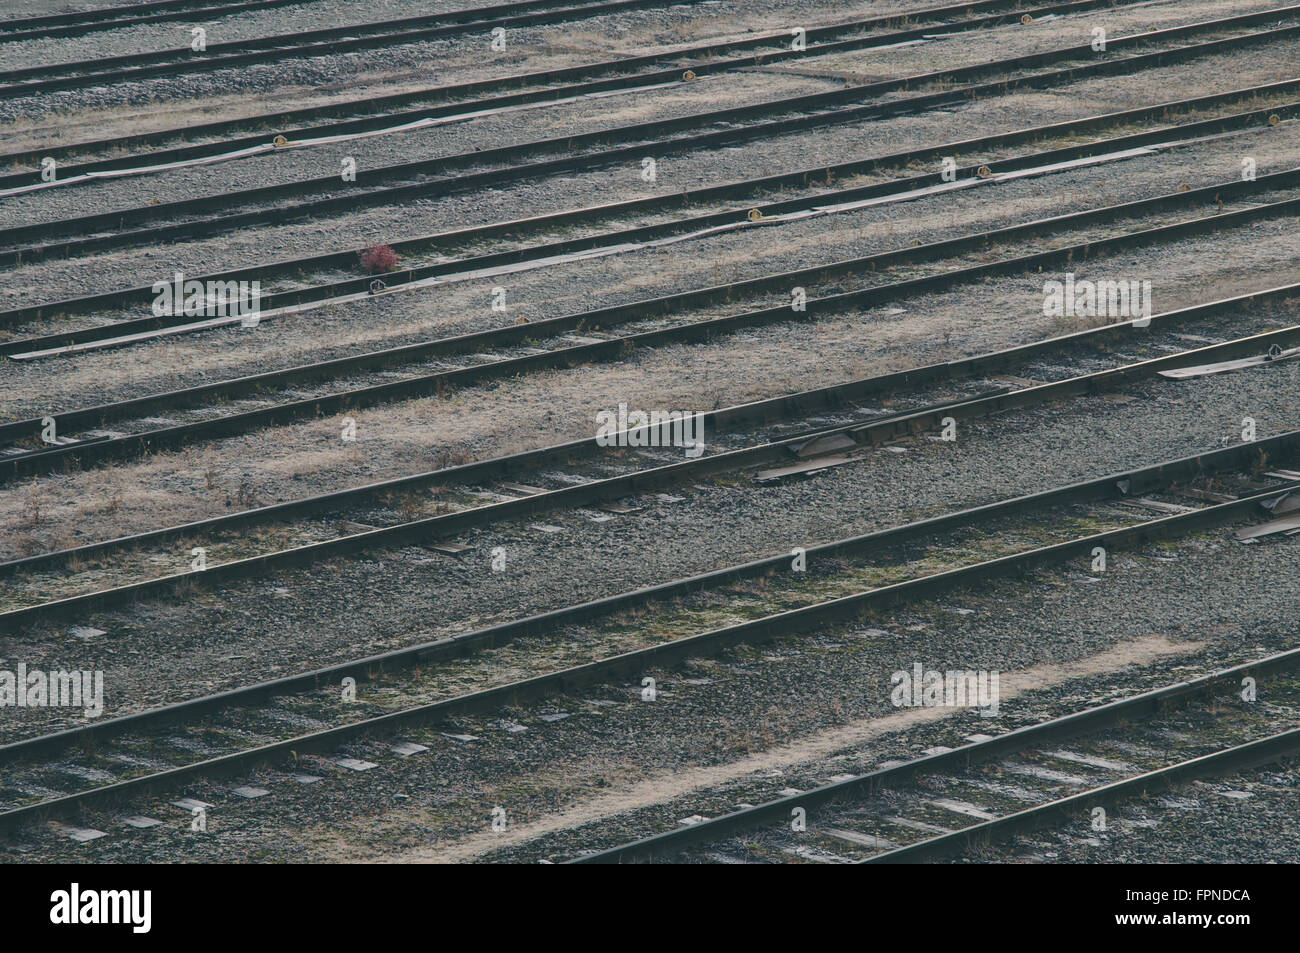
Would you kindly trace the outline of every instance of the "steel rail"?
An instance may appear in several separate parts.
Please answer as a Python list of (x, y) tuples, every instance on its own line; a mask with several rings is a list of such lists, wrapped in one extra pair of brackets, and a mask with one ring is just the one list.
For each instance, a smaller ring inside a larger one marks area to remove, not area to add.
[[(715, 47), (704, 48), (710, 55), (701, 61), (675, 64), (671, 69), (504, 94), (468, 101), (461, 99), (441, 105), (385, 113), (308, 127), (276, 127), (289, 141), (355, 133), (387, 128), (418, 119), (442, 117), (542, 102), (615, 90), (634, 90), (638, 87), (682, 82), (685, 69), (711, 75), (750, 66), (880, 46), (1015, 21), (1022, 12), (1019, 7), (1015, 12), (948, 24), (935, 25), (795, 50), (789, 49), (789, 35), (768, 37), (770, 43), (784, 43), (786, 48), (720, 61)], [(183, 145), (143, 155), (128, 155), (61, 167), (60, 178), (72, 178), (81, 174), (156, 165), (213, 156), (267, 143), (265, 134), (205, 143)], [(1074, 0), (1025, 11), (1024, 15), (1038, 16), (1110, 5), (1110, 0)], [(896, 16), (873, 19), (815, 31), (826, 36), (855, 31), (884, 22), (913, 21), (916, 16)], [(38, 170), (0, 175), (0, 190), (40, 183)], [(521, 84), (516, 77), (493, 82), (492, 89), (509, 89)], [(986, 0), (966, 6), (1006, 7), (1015, 0)], [(457, 86), (432, 90), (425, 98), (437, 94), (443, 99), (463, 87)], [(753, 48), (757, 41), (749, 39), (721, 45)], [(0, 163), (25, 157), (0, 155)], [(261, 117), (239, 121), (246, 127)], [(101, 148), (113, 148), (114, 140), (106, 140)], [(482, 81), (467, 85), (477, 89), (487, 84)], [(31, 157), (38, 160), (49, 157), (44, 153)], [(672, 55), (674, 62), (682, 59), (681, 53)], [(658, 62), (666, 57), (662, 55), (651, 58)], [(651, 57), (635, 57), (638, 63)]]
[(1126, 381), (1145, 379), (1159, 371), (1215, 359), (1263, 353), (1272, 344), (1292, 344), (1300, 339), (1300, 325), (1287, 328), (1013, 391), (961, 400), (863, 423), (855, 423), (739, 449), (704, 456), (446, 514), (427, 517), (390, 526), (209, 566), (204, 570), (178, 573), (0, 612), (0, 631), (122, 604), (175, 589), (179, 583), (211, 585), (372, 548), (423, 542), (496, 521), (563, 507), (573, 507), (625, 497), (689, 477), (694, 479), (782, 458), (786, 452), (816, 438), (845, 433), (862, 447), (936, 427), (943, 418), (973, 419), (1037, 405), (1053, 400), (1100, 392)]
[[(193, 537), (203, 533), (228, 531), (242, 526), (329, 511), (378, 499), (388, 494), (444, 483), (469, 483), (497, 478), (598, 452), (594, 437), (463, 465), (420, 473), (299, 500), (290, 501), (44, 554), (0, 562), (0, 578), (21, 572), (46, 570), (143, 545)], [(1078, 343), (1102, 345), (1132, 333), (1131, 322), (1087, 329), (1003, 350), (947, 362), (919, 366), (884, 375), (761, 400), (704, 413), (703, 425), (713, 430), (757, 422), (766, 423), (816, 411), (849, 407), (855, 401), (902, 387), (915, 387), (996, 371)], [(1153, 315), (1150, 326), (1177, 325), (1234, 308), (1281, 303), (1300, 294), (1299, 283)]]
[[(521, 3), (495, 7), (497, 14), (468, 22), (404, 29), (417, 23), (436, 23), (446, 15), (436, 14), (402, 20), (331, 28), (246, 40), (208, 44), (201, 54), (186, 48), (124, 55), (91, 60), (42, 65), (0, 72), (0, 97), (13, 98), (54, 91), (220, 69), (231, 66), (318, 56), (461, 36), (495, 27), (514, 28), (558, 23), (639, 8), (665, 6), (665, 0), (525, 0)], [(516, 8), (540, 8), (534, 12), (512, 13)], [(678, 0), (689, 6), (702, 0)]]
[[(749, 210), (732, 209), (682, 218), (659, 224), (635, 227), (456, 259), (383, 275), (385, 290), (394, 291), (418, 281), (607, 247), (646, 242), (686, 232), (728, 225), (747, 227), (755, 210), (760, 218), (867, 199), (902, 195), (943, 183), (942, 173), (924, 173), (859, 187), (821, 191), (804, 197), (760, 204)], [(1060, 148), (1023, 154), (993, 162), (953, 169), (954, 185), (985, 176), (996, 185), (1000, 175), (1142, 147), (1167, 148), (1178, 142), (1219, 133), (1250, 130), (1256, 122), (1267, 128), (1300, 114), (1300, 104), (1291, 103), (1213, 119), (1181, 124)], [(21, 355), (195, 323), (195, 316), (182, 313), (133, 318), (102, 325), (0, 342), (0, 355)], [(257, 309), (262, 313), (373, 291), (373, 277), (359, 277), (259, 296)], [(77, 313), (112, 295), (122, 304), (133, 297), (147, 302), (157, 297), (153, 285), (45, 306), (37, 305), (0, 313), (0, 325), (41, 318), (45, 312), (72, 306)], [(246, 280), (266, 275), (255, 268), (189, 279), (213, 281)], [(1223, 184), (1230, 194), (1260, 187), (1237, 180)], [(969, 240), (983, 242), (1006, 229), (974, 234)], [(1265, 175), (1265, 183), (1288, 181)], [(736, 286), (724, 286), (729, 300)], [(1205, 188), (1184, 195), (1204, 195)], [(545, 322), (531, 323), (534, 330)], [(305, 267), (311, 260), (295, 263)]]
[(40, 817), (54, 816), (201, 776), (224, 776), (285, 755), (314, 751), (353, 738), (410, 724), (453, 717), (520, 703), (558, 691), (569, 692), (581, 686), (676, 663), (688, 657), (742, 643), (759, 643), (819, 626), (860, 617), (862, 613), (978, 582), (1018, 575), (1091, 552), (1096, 545), (1118, 550), (1220, 525), (1240, 517), (1296, 485), (1287, 484), (1240, 499), (1058, 543), (837, 598), (510, 683), (211, 758), (0, 812), (0, 830)]
[[(807, 187), (818, 175), (828, 181), (850, 175), (911, 164), (943, 154), (963, 154), (1052, 137), (1075, 134), (1109, 124), (1125, 124), (1167, 114), (1174, 109), (1205, 108), (1238, 99), (1300, 90), (1299, 78), (1258, 87), (1037, 127), (825, 167), (730, 183), (648, 199), (640, 199), (451, 231), (392, 243), (395, 250), (444, 247), (630, 213), (658, 210), (793, 186)], [(661, 224), (610, 231), (385, 273), (382, 279), (390, 290), (430, 277), (664, 237), (683, 231), (736, 223), (749, 209), (731, 209), (679, 218)], [(1195, 137), (1250, 128), (1254, 122), (1270, 124), (1296, 117), (1296, 103), (1287, 103), (1217, 118), (1162, 126), (1149, 130), (957, 168), (957, 179), (1027, 169), (1041, 162), (1058, 162), (1159, 143), (1172, 136)], [(157, 296), (150, 285), (0, 311), (0, 328), (49, 317), (89, 313), (99, 309), (149, 303)], [(69, 345), (170, 326), (192, 320), (184, 315), (140, 317), (72, 331), (0, 342), (0, 354), (13, 354)], [(806, 209), (822, 204), (887, 195), (942, 184), (942, 172), (915, 175), (859, 188), (822, 190), (801, 198), (758, 204), (755, 208), (764, 216)], [(258, 281), (280, 274), (335, 267), (355, 267), (357, 252), (349, 251), (280, 261), (223, 272), (189, 276), (197, 281)], [(367, 276), (265, 294), (258, 301), (263, 312), (367, 291), (374, 278)]]
[[(670, 130), (737, 120), (749, 115), (763, 116), (777, 106), (786, 111), (816, 108), (872, 94), (873, 87), (904, 88), (906, 84), (932, 80), (955, 81), (960, 75), (1076, 57), (1095, 56), (1087, 46), (1047, 52), (950, 71), (723, 110), (413, 162), (371, 171), (370, 176), (414, 176), (557, 149), (569, 153), (560, 157), (435, 180), (338, 194), (340, 181), (336, 175), (223, 194), (0, 230), (0, 244), (11, 246), (0, 255), (0, 264), (13, 266), (50, 257), (214, 233), (252, 225), (284, 222), (310, 215), (495, 186), (525, 178), (599, 166), (643, 156), (647, 148), (659, 155), (865, 119), (908, 114), (965, 102), (980, 96), (1002, 96), (1014, 89), (1040, 88), (1096, 75), (1118, 75), (1138, 71), (1172, 58), (1178, 61), (1268, 40), (1300, 36), (1300, 26), (1289, 26), (1150, 53), (1119, 58), (887, 102), (836, 109), (659, 141), (651, 145), (623, 146), (591, 153), (571, 154), (575, 147), (629, 136), (656, 137)], [(127, 232), (126, 227), (194, 213), (313, 192), (336, 194), (296, 205), (239, 212)], [(1160, 39), (1162, 34), (1198, 32), (1223, 28), (1215, 21), (1108, 41), (1108, 52)], [(66, 237), (96, 231), (114, 231), (101, 237), (71, 239)], [(1276, 20), (1276, 11), (1248, 16)], [(22, 241), (41, 239), (41, 245), (17, 247)], [(1299, 6), (1286, 9), (1286, 17), (1300, 14)]]
[[(176, 716), (195, 717), (228, 705), (251, 703), (277, 695), (311, 689), (348, 675), (364, 679), (374, 672), (455, 658), (477, 649), (502, 645), (524, 636), (540, 634), (629, 607), (683, 596), (704, 589), (774, 574), (788, 564), (788, 553), (769, 557), (553, 610), (458, 635), (341, 663), (134, 714), (86, 723), (80, 726), (0, 746), (0, 766), (68, 745), (92, 745), (108, 737)], [(987, 519), (997, 519), (1031, 509), (1061, 506), (1079, 502), (1131, 497), (1188, 482), (1207, 474), (1250, 467), (1262, 450), (1274, 462), (1300, 456), (1300, 431), (1292, 431), (1249, 445), (1222, 448), (1130, 471), (1119, 472), (1061, 487), (1013, 497), (805, 548), (809, 565), (931, 535), (951, 532)]]
[[(807, 300), (802, 313), (783, 306), (718, 317), (422, 375), (134, 434), (54, 446), (0, 459), (0, 483), (48, 471), (57, 464), (102, 462), (177, 447), (196, 439), (214, 439), (286, 422), (428, 395), (520, 373), (624, 358), (631, 349), (709, 340), (720, 334), (792, 320), (809, 320), (832, 313), (950, 288), (965, 282), (1055, 265), (1142, 245), (1232, 227), (1270, 217), (1300, 213), (1300, 197), (1145, 229), (1074, 245)], [(361, 363), (410, 361), (516, 344), (539, 335), (581, 328), (593, 330), (644, 318), (669, 306), (702, 305), (718, 294), (715, 288), (530, 323), (480, 331), (363, 356), (339, 358), (300, 368), (253, 375), (235, 383), (221, 382), (53, 416), (57, 425), (77, 427), (146, 412), (151, 408), (180, 406), (204, 395), (231, 396), (275, 383), (312, 379), (330, 368), (356, 370)], [(820, 279), (864, 269), (925, 260), (948, 251), (971, 248), (970, 239), (965, 237), (729, 285), (729, 293), (766, 289), (780, 282)], [(1300, 168), (1247, 183), (1231, 183), (1129, 203), (1147, 210), (1206, 199), (1300, 180)], [(1043, 233), (1048, 223), (1078, 225), (1106, 217), (1116, 206), (1013, 227), (1021, 237)], [(40, 433), (43, 420), (34, 418), (0, 425), (0, 438), (30, 438)], [(981, 244), (997, 233), (983, 233)]]
[(0, 20), (0, 43), (81, 35), (92, 32), (128, 28), (134, 26), (202, 17), (202, 23), (221, 17), (313, 2), (318, 0), (241, 0), (233, 3), (215, 4), (210, 0), (170, 0), (170, 2), (145, 3), (132, 6), (104, 8), (46, 16)]
[(151, 0), (147, 2), (95, 8), (29, 16), (0, 18), (0, 31), (16, 28), (25, 29), (48, 25), (71, 25), (83, 20), (90, 22), (99, 19), (110, 19), (147, 13), (201, 7), (205, 4), (212, 4), (213, 0)]
[(1191, 781), (1273, 763), (1295, 756), (1300, 750), (1300, 728), (1294, 728), (1267, 737), (1236, 745), (1172, 765), (1061, 798), (1051, 802), (980, 823), (951, 834), (935, 836), (858, 862), (875, 864), (910, 863), (941, 857), (974, 845), (988, 843), (996, 838), (1046, 825), (1081, 808), (1110, 807), (1128, 797), (1145, 796), (1154, 791), (1167, 790)]
[[(1044, 743), (1093, 733), (1126, 721), (1141, 720), (1239, 686), (1241, 677), (1271, 677), (1300, 668), (1300, 649), (1294, 649), (1029, 726), (1014, 729), (985, 741), (967, 743), (957, 748), (877, 770), (698, 823), (571, 859), (567, 863), (614, 863), (668, 856), (691, 846), (712, 842), (767, 822), (789, 819), (792, 808), (801, 807), (808, 811), (845, 798), (858, 798), (881, 789), (911, 782), (920, 775), (948, 774)], [(910, 845), (865, 861), (907, 860)], [(965, 831), (975, 831), (985, 825), (978, 825)], [(1095, 790), (1082, 794), (1091, 798)]]
[[(156, 131), (1, 154), (0, 163), (38, 162), (47, 156), (60, 160), (86, 153), (157, 144), (175, 139), (222, 135), (252, 126), (294, 131), (291, 124), (333, 116), (350, 116), (360, 111), (391, 109), (435, 97), (465, 96), (529, 85), (562, 82), (679, 59), (686, 56), (714, 57), (722, 53), (790, 43), (790, 34), (786, 31), (726, 42), (710, 42), (659, 53), (457, 84), (422, 88), (410, 92), (372, 97)], [(874, 29), (898, 25), (921, 17), (936, 18), (977, 12), (1017, 3), (1019, 0), (979, 0), (809, 28), (805, 39), (814, 41), (852, 29)]]

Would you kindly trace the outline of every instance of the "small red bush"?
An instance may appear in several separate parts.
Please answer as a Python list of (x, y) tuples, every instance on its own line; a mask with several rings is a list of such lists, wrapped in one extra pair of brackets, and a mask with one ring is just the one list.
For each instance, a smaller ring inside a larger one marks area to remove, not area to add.
[(382, 245), (367, 248), (359, 253), (360, 262), (370, 275), (390, 272), (396, 267), (398, 260), (398, 255), (390, 246)]

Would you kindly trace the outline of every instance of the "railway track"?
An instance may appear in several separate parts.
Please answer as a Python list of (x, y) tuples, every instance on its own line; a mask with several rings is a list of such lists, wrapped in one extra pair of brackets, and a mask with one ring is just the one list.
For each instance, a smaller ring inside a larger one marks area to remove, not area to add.
[[(1190, 782), (1292, 758), (1300, 749), (1300, 688), (1295, 679), (1300, 650), (1293, 650), (995, 736), (973, 735), (967, 744), (783, 797), (623, 845), (572, 858), (572, 863), (616, 863), (655, 859), (682, 862), (919, 862), (979, 850), (999, 839), (1040, 826), (1068, 827), (1078, 837), (1096, 837), (1097, 807), (1107, 812), (1135, 797), (1150, 798)], [(1242, 679), (1260, 679), (1259, 704), (1242, 701)], [(793, 831), (790, 817), (802, 810), (807, 830)]]
[[(756, 443), (744, 437), (721, 441), (715, 432), (710, 452), (676, 462), (671, 451), (601, 452), (594, 439), (441, 470), (61, 551), (0, 563), (0, 576), (14, 580), (5, 588), (0, 630), (11, 631), (68, 617), (94, 622), (93, 612), (177, 592), (178, 587), (211, 586), (373, 549), (408, 545), (437, 546), (470, 529), (550, 511), (602, 505), (624, 515), (636, 509), (618, 501), (693, 479), (773, 465), (775, 474), (793, 462), (797, 473), (848, 463), (862, 451), (900, 437), (939, 428), (944, 419), (969, 420), (1149, 380), (1162, 371), (1290, 349), (1300, 342), (1299, 325), (1116, 367), (1111, 357), (1105, 368), (1015, 390), (999, 389), (896, 414), (850, 415), (849, 421), (830, 428), (806, 429)], [(812, 409), (841, 405), (887, 388), (950, 379), (1058, 350), (1063, 342), (1114, 340), (1132, 325), (1116, 325), (1006, 352), (751, 404), (705, 416), (703, 426), (710, 429), (741, 420), (797, 421)], [(286, 548), (245, 557), (248, 534), (218, 535), (271, 521), (349, 509), (362, 531), (342, 534), (330, 520), (307, 527), (308, 538), (285, 536)], [(156, 566), (140, 546), (158, 546), (184, 539), (184, 562), (199, 545), (212, 560), (202, 568), (120, 584), (128, 565)], [(1152, 327), (1177, 326), (1194, 315), (1217, 318), (1252, 305), (1293, 300), (1298, 287), (1290, 286), (1152, 317)], [(523, 468), (564, 465), (564, 478), (548, 477), (551, 488), (507, 481)], [(114, 578), (111, 587), (86, 591), (96, 578)], [(409, 507), (397, 502), (406, 491), (414, 494)]]
[[(426, 176), (560, 150), (567, 155), (484, 171), (471, 171), (434, 180), (360, 190), (344, 188), (336, 175), (225, 194), (0, 230), (0, 264), (16, 267), (22, 263), (228, 231), (232, 228), (291, 221), (298, 218), (417, 198), (427, 198), (641, 158), (648, 147), (657, 155), (697, 150), (836, 124), (908, 114), (962, 103), (974, 97), (1001, 96), (1014, 89), (1046, 88), (1090, 76), (1118, 75), (1236, 48), (1300, 35), (1300, 26), (1291, 25), (1133, 56), (1117, 56), (1098, 62), (1090, 46), (1066, 48), (952, 70), (758, 104), (391, 166), (366, 172), (367, 179)], [(1165, 40), (1300, 16), (1300, 8), (1294, 6), (1109, 40), (1106, 55)], [(847, 106), (841, 104), (933, 82), (948, 84), (1001, 71), (998, 81), (865, 105)], [(315, 192), (330, 195), (304, 203), (175, 221), (218, 209), (277, 200)], [(1082, 59), (1090, 62), (1047, 72), (1016, 76), (1011, 73), (1038, 64)], [(720, 123), (733, 124), (730, 128), (665, 139), (670, 132)], [(641, 139), (640, 143), (574, 155), (575, 148)], [(787, 118), (739, 125), (743, 120), (776, 112), (802, 114)], [(149, 228), (134, 227), (162, 221), (176, 222)]]
[(132, 26), (197, 18), (206, 22), (221, 17), (312, 2), (317, 0), (241, 0), (231, 3), (219, 3), (212, 0), (159, 0), (155, 2), (0, 20), (0, 43), (83, 35), (92, 32), (127, 28)]
[[(1300, 293), (1278, 251), (1300, 212), (1300, 166), (1282, 156), (1300, 120), (1300, 74), (1282, 64), (1270, 82), (1143, 106), (1191, 61), (1253, 83), (1300, 38), (1300, 4), (1207, 20), (1135, 0), (980, 0), (809, 27), (797, 51), (782, 20), (707, 21), (741, 39), (705, 42), (661, 0), (484, 0), (495, 6), (278, 36), (0, 73), (0, 96), (41, 94), (93, 109), (98, 86), (461, 37), (486, 46), (488, 31), (657, 9), (684, 45), (581, 63), (568, 46), (509, 53), (511, 75), (456, 57), (457, 84), (240, 117), (211, 102), (215, 122), (76, 143), (61, 118), (42, 126), (71, 145), (0, 154), (0, 268), (47, 262), (0, 312), (0, 365), (21, 383), (0, 426), (0, 490), (11, 493), (0, 575), (1, 669), (68, 666), (76, 655), (104, 676), (103, 718), (56, 700), (0, 716), (0, 848), (21, 860), (459, 858), (580, 862), (863, 862), (1050, 860), (1111, 846), (1186, 802), (1177, 787), (1300, 755), (1300, 650), (1286, 628), (1300, 495)], [(126, 50), (115, 29), (156, 35), (289, 4), (290, 0), (147, 0), (139, 5), (0, 22), (0, 45), (86, 35), (85, 49)], [(188, 279), (265, 282), (256, 318), (153, 312), (155, 260), (54, 261), (147, 245), (233, 269)], [(938, 652), (1004, 671), (1000, 718), (961, 709), (891, 719), (889, 671)], [(1128, 320), (1018, 315), (1050, 278), (1106, 279), (1125, 262), (1181, 306)], [(573, 440), (594, 389), (628, 405), (685, 393), (704, 405), (698, 457), (651, 427)], [(526, 278), (525, 320), (448, 312), (433, 330), (387, 296), (557, 266)], [(518, 116), (474, 122), (437, 153), (389, 138), (395, 156), (350, 184), (316, 174), (324, 140), (389, 135), (534, 107), (545, 131)], [(707, 185), (663, 196), (583, 178), (563, 201), (553, 176), (699, 154), (686, 168)], [(945, 110), (970, 127), (1001, 96), (1009, 109), (1045, 113), (1022, 128), (860, 159), (859, 132), (932, 143)], [(791, 96), (764, 70), (842, 79), (894, 44), (916, 45), (927, 72)], [(1027, 50), (1042, 18), (1070, 17), (1050, 34), (1081, 40), (1114, 9), (1127, 23), (1180, 25), (982, 63), (976, 50), (1004, 36)], [(402, 255), (402, 271), (361, 278), (355, 248), (279, 260), (230, 248), (343, 247), (362, 219)], [(163, 167), (235, 160), (246, 149), (265, 186), (222, 194), (201, 169), (176, 173), (196, 187), (162, 195)], [(461, 216), (441, 198), (499, 191), (487, 201), (532, 209), (532, 182), (560, 212)], [(613, 94), (647, 118), (607, 129), (577, 100)], [(1122, 110), (1051, 123), (1063, 91), (1093, 94)], [(835, 163), (736, 181), (759, 162), (794, 169), (792, 133)], [(675, 277), (627, 276), (641, 256), (680, 242), (721, 256), (657, 255)], [(624, 254), (612, 279), (576, 289), (587, 259)], [(636, 704), (648, 677), (664, 691), (676, 724)], [(481, 817), (490, 802), (509, 806), (512, 835), (496, 840)], [(535, 300), (558, 289), (560, 299), (618, 294), (582, 312)], [(131, 362), (186, 334), (165, 363), (138, 375)], [(498, 392), (459, 425), (445, 412), (473, 402), (466, 386)], [(361, 426), (354, 451), (328, 417), (352, 413)], [(167, 246), (266, 226), (232, 245)], [(313, 318), (345, 330), (370, 315), (359, 337), (331, 340)], [(32, 163), (58, 158), (58, 182), (37, 182)], [(483, 121), (530, 131), (486, 142)], [(422, 200), (415, 225), (382, 209)], [(191, 811), (216, 820), (208, 837), (189, 827)], [(20, 678), (0, 671), (0, 710)], [(1246, 834), (1266, 831), (1260, 798)], [(836, 738), (890, 738), (829, 750)], [(724, 93), (743, 69), (744, 99)]]
[[(823, 189), (805, 197), (680, 217), (663, 223), (445, 260), (452, 251), (485, 240), (568, 227), (629, 213), (662, 212), (781, 189), (806, 188), (818, 178), (829, 182), (868, 172), (902, 169), (940, 157), (971, 157), (968, 164), (953, 171), (963, 186), (975, 180), (995, 185), (1008, 173), (1204, 136), (1283, 124), (1295, 116), (1295, 104), (1284, 97), (1300, 90), (1300, 78), (1240, 90), (1037, 127), (878, 157), (672, 194), (463, 229), (394, 243), (392, 247), (406, 255), (422, 253), (431, 262), (382, 275), (385, 291), (395, 291), (431, 279), (668, 238), (706, 229), (761, 227), (781, 215), (864, 199), (900, 196), (912, 190), (943, 187), (942, 172), (912, 175), (887, 183), (858, 188)], [(270, 282), (274, 276), (295, 276), (292, 287), (262, 293), (258, 309), (269, 312), (371, 293), (374, 277), (361, 277), (304, 286), (302, 276), (323, 270), (355, 267), (356, 250), (192, 276), (202, 282)], [(11, 356), (87, 344), (195, 322), (183, 315), (152, 315), (0, 342), (0, 354)], [(1270, 105), (1213, 119), (1188, 122), (1008, 157), (990, 158), (990, 153), (1023, 143), (1071, 137), (1113, 126), (1166, 118), (1173, 112), (1221, 107), (1244, 100), (1256, 103), (1263, 96)], [(149, 304), (157, 297), (151, 285), (0, 311), (0, 329), (46, 319)]]
[[(84, 466), (238, 434), (257, 428), (429, 395), (521, 373), (625, 358), (631, 350), (710, 340), (720, 334), (792, 320), (812, 319), (942, 290), (994, 276), (1022, 273), (1096, 258), (1116, 251), (1235, 227), (1300, 211), (1300, 199), (1290, 198), (1228, 210), (1223, 201), (1267, 194), (1300, 185), (1299, 169), (1106, 207), (766, 277), (517, 325), (513, 325), (71, 411), (0, 424), (0, 440), (14, 441), (0, 451), (0, 482), (40, 473), (73, 463)], [(1001, 242), (1037, 239), (1053, 233), (1077, 235), (1084, 228), (1213, 202), (1215, 213), (1096, 238), (1031, 254), (987, 260), (989, 249)], [(787, 303), (719, 317), (696, 317), (681, 311), (758, 294), (785, 295), (797, 285), (809, 288), (804, 312), (793, 311)], [(938, 260), (948, 269), (923, 277), (878, 282), (864, 289), (818, 296), (815, 283), (865, 273), (888, 279), (888, 269)], [(314, 384), (362, 372), (401, 376), (276, 404), (267, 391)], [(193, 410), (190, 423), (173, 419), (184, 408), (247, 398), (258, 405), (231, 413)], [(40, 446), (52, 418), (60, 443)], [(980, 264), (964, 264), (952, 255), (979, 253)], [(171, 413), (164, 426), (146, 414)], [(111, 424), (137, 430), (133, 433), (101, 429)]]
[[(900, 15), (864, 19), (812, 29), (804, 38), (812, 47), (792, 50), (789, 32), (691, 47), (672, 52), (423, 90), (164, 131), (81, 143), (57, 149), (0, 154), (0, 164), (40, 163), (46, 156), (60, 159), (91, 152), (120, 152), (140, 145), (217, 135), (240, 130), (273, 128), (291, 142), (385, 130), (416, 121), (557, 101), (613, 91), (680, 83), (688, 69), (698, 77), (716, 76), (732, 70), (836, 52), (867, 49), (1017, 21), (1023, 16), (1062, 15), (1110, 5), (1109, 0), (1081, 0), (1025, 10), (1009, 0), (983, 0)], [(143, 154), (122, 155), (63, 167), (58, 182), (66, 185), (86, 175), (206, 159), (270, 145), (263, 134), (179, 146)], [(36, 169), (0, 176), (0, 190), (45, 186)], [(847, 35), (923, 21), (927, 26), (844, 40)], [(347, 116), (346, 120), (308, 126), (294, 124), (327, 116)], [(396, 109), (432, 99), (449, 101), (437, 108)], [(758, 55), (724, 58), (722, 54), (762, 49)], [(969, 15), (981, 10), (1010, 11), (974, 19)], [(648, 73), (639, 69), (671, 62), (671, 68)], [(499, 95), (468, 100), (464, 97), (490, 92)], [(624, 74), (597, 81), (591, 78), (610, 73)]]
[[(203, 72), (267, 62), (275, 62), (452, 38), (499, 28), (514, 29), (565, 22), (649, 7), (665, 7), (664, 0), (523, 0), (517, 3), (437, 14), (381, 22), (320, 29), (256, 39), (207, 44), (201, 53), (184, 48), (28, 67), (0, 72), (0, 97), (17, 98), (91, 86), (124, 83), (143, 79)], [(693, 5), (700, 0), (682, 0), (683, 5)], [(13, 34), (7, 39), (24, 39)]]
[[(266, 762), (337, 748), (341, 744), (520, 702), (661, 667), (737, 644), (772, 640), (988, 580), (1091, 557), (1096, 547), (1121, 551), (1246, 518), (1297, 485), (1297, 480), (1257, 475), (1259, 450), (1271, 461), (1291, 461), (1300, 449), (1300, 432), (1294, 431), (1248, 446), (1238, 446), (883, 531), (810, 549), (812, 577), (788, 572), (764, 598), (768, 613), (751, 610), (745, 622), (687, 635), (690, 625), (656, 620), (641, 640), (650, 644), (452, 697), (411, 704), (428, 693), (436, 672), (404, 673), (403, 667), (449, 659), (471, 650), (540, 634), (543, 642), (556, 638), (562, 626), (669, 596), (724, 585), (754, 574), (773, 578), (789, 554), (472, 632), (377, 657), (16, 742), (0, 748), (5, 780), (0, 796), (0, 828), (67, 814), (201, 778), (229, 776)], [(917, 560), (916, 542), (965, 528), (981, 540), (981, 561), (963, 560), (959, 550)], [(366, 676), (383, 670), (388, 680), (357, 704), (335, 699), (331, 681), (345, 672)], [(1211, 505), (1179, 490), (1209, 478), (1221, 496), (1244, 495)], [(1194, 501), (1168, 516), (1146, 518), (1160, 493)], [(824, 578), (816, 572), (831, 553), (841, 560)], [(1145, 493), (1138, 507), (1117, 502), (1140, 489)], [(866, 564), (844, 568), (841, 562), (866, 555)], [(291, 705), (285, 695), (313, 687)], [(152, 740), (149, 733), (165, 730), (180, 733)], [(627, 620), (611, 618), (612, 631), (621, 631)], [(276, 706), (253, 709), (276, 697)]]

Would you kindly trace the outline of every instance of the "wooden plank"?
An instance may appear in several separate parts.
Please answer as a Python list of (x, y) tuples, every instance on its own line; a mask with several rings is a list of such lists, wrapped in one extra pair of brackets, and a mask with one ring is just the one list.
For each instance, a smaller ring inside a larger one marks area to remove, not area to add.
[(431, 544), (428, 548), (441, 552), (453, 555), (458, 555), (465, 552), (470, 551), (472, 547), (461, 544), (446, 542)]
[(1246, 541), (1278, 533), (1300, 530), (1300, 514), (1296, 514), (1277, 519), (1271, 520), (1261, 524), (1236, 531), (1235, 538), (1240, 541)]
[(1142, 498), (1140, 499), (1119, 501), (1124, 505), (1140, 507), (1160, 512), (1174, 514), (1181, 514), (1191, 512), (1197, 508)]
[(843, 455), (832, 455), (809, 460), (783, 467), (760, 471), (755, 477), (756, 481), (763, 482), (800, 474), (808, 474), (832, 467), (841, 465), (851, 462), (854, 458)]
[(1162, 376), (1173, 379), (1182, 379), (1206, 376), (1229, 371), (1247, 368), (1280, 361), (1300, 358), (1300, 347), (1284, 351), (1235, 360), (1161, 371), (1157, 372)]
[(1185, 496), (1190, 498), (1204, 500), (1217, 503), (1230, 502), (1240, 498), (1234, 495), (1203, 490), (1189, 487), (1190, 488), (1180, 488), (1174, 491), (1179, 495)]
[(840, 433), (817, 438), (800, 445), (796, 451), (796, 455), (802, 459), (827, 454), (836, 451), (854, 448), (858, 445), (851, 437), (844, 433)]
[(507, 490), (527, 496), (541, 494), (547, 492), (544, 488), (521, 484), (509, 483), (500, 483), (499, 486), (503, 489)]

